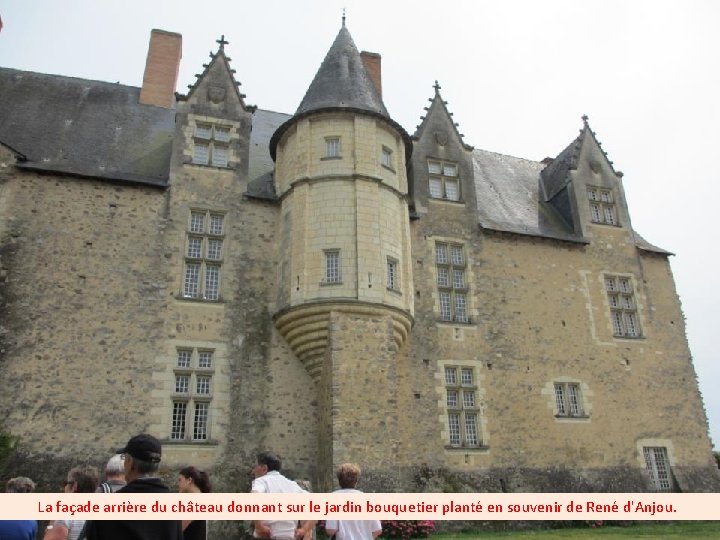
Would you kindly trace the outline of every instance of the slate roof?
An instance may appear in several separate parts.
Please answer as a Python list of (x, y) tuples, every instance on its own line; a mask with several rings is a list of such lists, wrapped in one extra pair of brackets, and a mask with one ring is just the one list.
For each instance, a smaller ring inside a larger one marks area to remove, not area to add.
[[(104, 82), (0, 68), (0, 143), (18, 153), (18, 166), (24, 168), (166, 187), (168, 179), (176, 110), (138, 104), (140, 88)], [(566, 186), (582, 134), (546, 168), (542, 163), (477, 149), (472, 151), (480, 226), (484, 229), (585, 243), (587, 239), (575, 235), (546, 200)], [(259, 109), (254, 112), (250, 146), (247, 196), (260, 199), (276, 200), (273, 182), (274, 164), (270, 144), (280, 129), (297, 116)], [(638, 249), (667, 255), (670, 253), (650, 243), (633, 231)], [(333, 47), (342, 51), (350, 38), (344, 26), (327, 57), (334, 56)], [(300, 108), (315, 102), (307, 96)], [(307, 95), (316, 93), (311, 87)]]
[[(543, 186), (543, 171), (546, 167), (543, 163), (478, 149), (472, 152), (479, 221), (483, 229), (555, 239), (583, 244), (588, 244), (589, 240), (576, 234), (566, 224), (551, 205), (546, 202)], [(554, 171), (554, 178), (566, 178), (566, 168), (573, 158), (574, 146), (577, 139), (555, 159), (559, 162)], [(673, 254), (650, 243), (633, 230), (636, 245), (639, 249), (665, 255)], [(557, 189), (557, 193), (566, 183)]]
[(161, 186), (167, 185), (175, 119), (175, 110), (138, 104), (140, 88), (104, 82), (0, 68), (0, 141), (22, 153), (27, 159), (17, 164), (23, 168), (66, 173), (70, 174)]
[(276, 198), (273, 181), (274, 162), (270, 154), (269, 142), (274, 132), (284, 123), (289, 120), (292, 116), (288, 114), (258, 109), (253, 114), (253, 124), (250, 141), (249, 156), (249, 167), (247, 195), (256, 198), (273, 200)]
[(328, 108), (343, 107), (371, 112), (390, 118), (379, 94), (364, 65), (357, 48), (347, 28), (343, 25), (308, 89), (296, 112), (296, 115)]
[(558, 239), (580, 243), (588, 243), (588, 240), (574, 234), (565, 224), (552, 207), (544, 202), (541, 185), (540, 173), (544, 167), (542, 163), (476, 149), (472, 152), (477, 202), (480, 224), (485, 229)]

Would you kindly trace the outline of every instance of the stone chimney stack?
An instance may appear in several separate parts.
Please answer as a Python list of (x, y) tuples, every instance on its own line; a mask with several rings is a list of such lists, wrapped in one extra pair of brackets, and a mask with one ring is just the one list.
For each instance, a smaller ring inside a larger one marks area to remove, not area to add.
[(170, 108), (174, 105), (174, 97), (182, 52), (182, 38), (180, 34), (157, 29), (152, 29), (149, 47), (139, 102), (142, 104)]
[(372, 80), (374, 85), (380, 96), (382, 99), (381, 67), (381, 54), (363, 51), (360, 54), (363, 63)]

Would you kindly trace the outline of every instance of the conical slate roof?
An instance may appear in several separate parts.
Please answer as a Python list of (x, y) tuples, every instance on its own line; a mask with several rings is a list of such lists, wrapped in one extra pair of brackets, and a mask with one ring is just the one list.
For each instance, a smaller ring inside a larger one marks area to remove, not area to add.
[(377, 90), (374, 85), (363, 63), (357, 48), (347, 28), (343, 25), (314, 78), (297, 110), (296, 115), (313, 111), (330, 108), (349, 108), (368, 111), (388, 117), (388, 113)]

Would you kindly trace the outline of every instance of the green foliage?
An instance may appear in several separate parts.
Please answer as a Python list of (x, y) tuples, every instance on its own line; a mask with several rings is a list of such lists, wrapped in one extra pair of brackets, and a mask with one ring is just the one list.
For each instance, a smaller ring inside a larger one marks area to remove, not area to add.
[(14, 453), (16, 444), (16, 439), (0, 425), (0, 466), (2, 466), (9, 457)]
[(720, 452), (718, 451), (714, 451), (713, 454), (718, 468), (720, 468)]

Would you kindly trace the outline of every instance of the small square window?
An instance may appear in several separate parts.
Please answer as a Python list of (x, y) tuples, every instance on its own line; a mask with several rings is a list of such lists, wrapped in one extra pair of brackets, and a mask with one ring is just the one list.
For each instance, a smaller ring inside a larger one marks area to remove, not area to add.
[(190, 377), (189, 375), (176, 375), (175, 380), (175, 393), (188, 393), (189, 389)]
[(388, 168), (393, 168), (392, 159), (392, 151), (388, 148), (383, 146), (382, 151), (382, 165)]
[(431, 177), (429, 181), (429, 188), (431, 197), (436, 198), (442, 198), (442, 181), (438, 178), (433, 178)]
[(204, 226), (205, 214), (203, 213), (192, 212), (191, 215), (190, 228), (190, 232), (197, 233), (204, 233)]
[(445, 380), (447, 385), (457, 385), (457, 370), (456, 368), (446, 367), (445, 370)]
[(208, 144), (203, 144), (195, 142), (193, 150), (193, 156), (192, 161), (196, 164), (206, 165), (209, 163), (210, 147)]
[(324, 283), (341, 283), (340, 264), (340, 254), (339, 250), (329, 250), (324, 252), (325, 254), (325, 274)]
[(191, 360), (192, 352), (191, 350), (177, 350), (177, 367), (184, 368), (189, 368), (191, 364)]
[(208, 240), (208, 249), (207, 258), (213, 260), (220, 260), (222, 257), (222, 240), (212, 238)]
[(325, 157), (340, 157), (340, 137), (330, 137), (325, 139), (326, 150)]
[(212, 214), (210, 217), (210, 226), (209, 233), (215, 235), (221, 235), (223, 232), (223, 224), (224, 216), (216, 214)]
[(195, 130), (195, 137), (203, 139), (212, 139), (212, 126), (204, 124), (197, 124)]
[(212, 359), (213, 353), (210, 351), (200, 351), (198, 354), (198, 368), (212, 368)]
[(201, 258), (202, 254), (202, 238), (194, 237), (188, 237), (188, 245), (187, 256), (193, 258)]
[(226, 127), (216, 126), (214, 136), (215, 140), (222, 142), (230, 142), (230, 128)]
[(205, 376), (197, 376), (196, 383), (196, 394), (207, 395), (211, 394), (210, 387), (211, 377)]
[(227, 167), (228, 163), (228, 147), (215, 145), (213, 149), (212, 158), (212, 165), (219, 167)]

